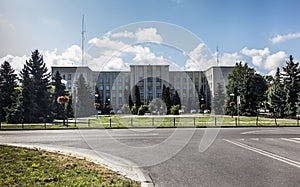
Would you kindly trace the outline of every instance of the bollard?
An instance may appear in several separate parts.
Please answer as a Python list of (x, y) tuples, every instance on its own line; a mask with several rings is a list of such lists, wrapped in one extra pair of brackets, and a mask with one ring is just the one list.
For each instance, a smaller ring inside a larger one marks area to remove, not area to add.
[(0, 119), (0, 130), (2, 128), (1, 121)]
[(90, 119), (88, 119), (88, 127), (90, 127)]
[(194, 118), (194, 126), (196, 126), (195, 117)]
[(110, 129), (112, 127), (111, 118), (110, 116)]
[(299, 126), (299, 121), (300, 117), (297, 117), (297, 126)]
[(46, 125), (46, 121), (44, 121), (44, 128), (46, 129), (47, 128)]
[(133, 119), (131, 117), (131, 128), (133, 125)]
[(154, 116), (152, 119), (152, 126), (154, 126)]
[(238, 118), (235, 118), (235, 122), (236, 126), (238, 126), (237, 119)]
[(174, 128), (176, 126), (175, 117), (174, 118)]

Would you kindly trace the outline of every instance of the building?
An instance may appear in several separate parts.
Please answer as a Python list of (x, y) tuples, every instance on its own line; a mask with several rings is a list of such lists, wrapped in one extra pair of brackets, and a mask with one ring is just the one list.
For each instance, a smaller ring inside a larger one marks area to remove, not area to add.
[(114, 110), (120, 110), (124, 104), (128, 104), (128, 98), (129, 94), (133, 94), (133, 89), (136, 84), (139, 88), (140, 92), (141, 101), (147, 104), (156, 99), (160, 99), (162, 95), (162, 89), (164, 85), (170, 88), (170, 93), (174, 95), (176, 91), (180, 97), (181, 105), (186, 107), (187, 110), (192, 109), (199, 109), (201, 102), (206, 105), (206, 108), (210, 108), (212, 103), (212, 99), (217, 88), (218, 84), (220, 84), (224, 90), (225, 93), (229, 75), (234, 67), (216, 66), (211, 67), (205, 71), (169, 71), (169, 65), (131, 65), (129, 71), (93, 71), (88, 67), (76, 67), (52, 66), (52, 73), (59, 71), (63, 79), (67, 82), (66, 87), (74, 93), (76, 85), (76, 81), (80, 74), (82, 74), (90, 87), (94, 89), (97, 85), (100, 95), (98, 96), (103, 104), (109, 99), (110, 103)]

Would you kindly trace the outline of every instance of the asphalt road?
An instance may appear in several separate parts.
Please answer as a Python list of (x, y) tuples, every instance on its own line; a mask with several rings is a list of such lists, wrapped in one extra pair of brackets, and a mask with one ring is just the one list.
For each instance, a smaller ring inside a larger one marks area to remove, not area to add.
[(94, 158), (98, 157), (105, 163), (119, 167), (119, 169), (132, 170), (132, 168), (137, 168), (145, 174), (149, 175), (156, 186), (298, 186), (300, 183), (300, 128), (284, 128), (225, 128), (224, 129), (212, 128), (203, 129), (187, 128), (147, 129), (120, 129), (60, 130), (9, 131), (0, 131), (0, 143), (7, 144), (28, 145), (56, 150), (64, 150), (75, 153), (89, 155)]

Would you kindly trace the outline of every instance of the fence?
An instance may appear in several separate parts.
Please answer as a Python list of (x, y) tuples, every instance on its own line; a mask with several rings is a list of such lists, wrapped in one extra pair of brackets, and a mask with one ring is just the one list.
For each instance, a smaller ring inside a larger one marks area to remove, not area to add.
[(123, 116), (115, 115), (113, 116), (96, 116), (91, 118), (79, 119), (74, 119), (66, 120), (65, 124), (61, 121), (56, 121), (52, 123), (23, 124), (0, 124), (0, 129), (4, 130), (15, 129), (49, 129), (72, 128), (119, 128), (142, 127), (208, 127), (212, 126), (233, 127), (241, 127), (268, 126), (299, 126), (299, 118), (295, 119), (279, 119), (260, 117), (240, 117), (204, 115), (174, 116)]

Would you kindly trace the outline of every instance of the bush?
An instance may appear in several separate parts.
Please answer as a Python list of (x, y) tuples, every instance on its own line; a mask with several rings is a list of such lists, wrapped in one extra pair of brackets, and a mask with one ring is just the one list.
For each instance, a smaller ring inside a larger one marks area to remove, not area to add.
[(134, 104), (131, 109), (131, 113), (135, 115), (138, 114), (138, 110), (136, 104)]
[(179, 113), (180, 105), (174, 105), (172, 106), (170, 111), (172, 115), (179, 115)]
[(144, 115), (145, 113), (143, 106), (142, 104), (138, 110), (138, 115)]

